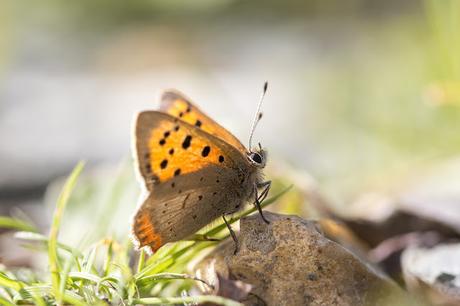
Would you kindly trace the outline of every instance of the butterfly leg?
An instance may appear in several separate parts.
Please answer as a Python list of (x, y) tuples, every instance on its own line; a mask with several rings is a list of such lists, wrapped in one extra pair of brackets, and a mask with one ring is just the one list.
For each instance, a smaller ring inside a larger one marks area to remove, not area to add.
[(257, 184), (257, 188), (264, 188), (264, 189), (260, 195), (259, 198), (259, 202), (262, 203), (268, 195), (268, 193), (271, 187), (271, 181), (268, 181), (264, 182)]
[[(255, 197), (255, 201), (254, 203), (259, 212), (259, 213), (266, 224), (270, 223), (264, 216), (262, 211), (261, 204), (265, 199), (267, 196), (271, 186), (271, 181), (267, 181), (255, 185), (254, 188)], [(258, 192), (258, 188), (264, 188), (260, 194), (259, 196)]]
[(238, 241), (235, 233), (228, 222), (227, 221), (224, 214), (222, 217), (230, 233), (235, 245), (234, 254), (235, 255), (237, 253), (238, 249)]

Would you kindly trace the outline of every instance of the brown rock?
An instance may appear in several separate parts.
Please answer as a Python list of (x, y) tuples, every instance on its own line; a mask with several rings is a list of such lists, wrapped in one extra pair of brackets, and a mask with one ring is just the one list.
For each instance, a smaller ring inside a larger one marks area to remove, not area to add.
[(234, 248), (233, 241), (226, 242), (203, 260), (196, 268), (197, 276), (205, 279), (212, 284), (216, 282), (216, 272), (229, 279), (241, 281), (253, 287), (247, 299), (242, 301), (247, 305), (407, 305), (416, 304), (393, 282), (381, 275), (340, 245), (326, 238), (315, 221), (307, 221), (295, 216), (285, 216), (264, 212), (271, 224), (266, 225), (258, 215), (243, 218), (240, 224), (241, 228), (238, 236), (239, 250), (236, 255), (233, 254)]

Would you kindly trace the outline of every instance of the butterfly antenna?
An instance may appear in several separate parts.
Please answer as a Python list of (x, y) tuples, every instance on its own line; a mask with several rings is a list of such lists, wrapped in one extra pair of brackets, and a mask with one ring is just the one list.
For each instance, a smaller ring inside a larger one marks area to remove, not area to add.
[(262, 117), (261, 107), (268, 87), (268, 83), (267, 80), (264, 84), (263, 91), (260, 98), (257, 108), (257, 109), (251, 128), (251, 130), (249, 138), (249, 144), (248, 148), (251, 152), (252, 144), (252, 139), (256, 128), (258, 123)]

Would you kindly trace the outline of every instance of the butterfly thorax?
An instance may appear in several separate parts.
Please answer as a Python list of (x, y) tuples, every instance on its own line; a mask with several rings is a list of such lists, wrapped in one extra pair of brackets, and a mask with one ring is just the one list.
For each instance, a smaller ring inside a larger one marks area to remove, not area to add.
[(240, 205), (238, 205), (238, 209), (229, 211), (230, 214), (242, 208), (243, 204), (251, 200), (254, 196), (254, 189), (257, 184), (263, 181), (263, 175), (262, 170), (251, 165), (249, 168), (240, 170), (239, 175), (240, 180), (239, 184), (235, 186), (235, 188), (233, 192), (240, 201)]
[(239, 200), (238, 207), (237, 209), (233, 209), (227, 212), (232, 213), (239, 210), (243, 207), (246, 202), (250, 202), (254, 200), (255, 195), (254, 194), (255, 190), (258, 186), (264, 182), (263, 168), (265, 167), (266, 161), (267, 152), (262, 149), (258, 150), (246, 152), (248, 163), (245, 167), (237, 170), (239, 182), (235, 184), (236, 188), (235, 187), (234, 193)]

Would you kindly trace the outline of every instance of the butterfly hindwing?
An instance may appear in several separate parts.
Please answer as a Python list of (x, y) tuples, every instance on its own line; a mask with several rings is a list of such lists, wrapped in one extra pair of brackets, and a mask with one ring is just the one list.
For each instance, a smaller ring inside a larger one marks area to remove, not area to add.
[(233, 146), (242, 152), (247, 152), (246, 148), (241, 143), (238, 139), (227, 130), (205, 114), (184, 95), (176, 90), (166, 90), (161, 97), (161, 101), (160, 110), (184, 121), (192, 125), (196, 126), (210, 134), (211, 134), (223, 140), (227, 143)]
[(197, 171), (209, 165), (213, 165), (223, 168), (230, 168), (239, 171), (245, 171), (237, 168), (249, 165), (245, 156), (234, 147), (198, 128), (167, 114), (155, 111), (146, 111), (139, 114), (136, 121), (136, 153), (140, 172), (145, 180), (147, 189), (152, 191), (156, 184), (162, 183), (173, 179), (178, 176)]
[(229, 186), (235, 186), (236, 175), (228, 169), (222, 168), (216, 165), (209, 165), (198, 171), (189, 173), (175, 178), (174, 182), (161, 183), (155, 187), (155, 191), (150, 194), (139, 209), (134, 219), (133, 231), (139, 246), (149, 246), (153, 252), (166, 243), (183, 239), (189, 236), (219, 216), (238, 210), (241, 206), (244, 197), (235, 193)]

